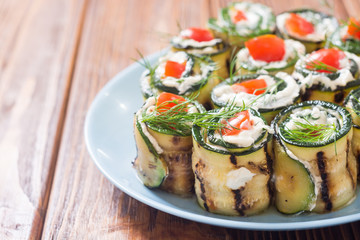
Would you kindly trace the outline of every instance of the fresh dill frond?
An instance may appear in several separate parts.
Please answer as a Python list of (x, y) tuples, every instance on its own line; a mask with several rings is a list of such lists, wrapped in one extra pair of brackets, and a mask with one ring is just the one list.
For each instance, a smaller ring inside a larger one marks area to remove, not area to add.
[(136, 49), (136, 50), (140, 57), (140, 60), (138, 60), (134, 58), (131, 59), (138, 63), (149, 71), (149, 74), (147, 75), (153, 76), (155, 73), (155, 71), (157, 67), (157, 65), (152, 66), (149, 60), (145, 58), (143, 54), (139, 51), (141, 50)]
[(333, 73), (334, 73), (338, 71), (338, 69), (325, 63), (318, 60), (311, 60), (306, 62), (306, 65), (308, 69), (317, 71), (322, 70), (327, 71)]
[(335, 123), (331, 124), (318, 124), (312, 123), (305, 119), (305, 122), (295, 121), (294, 123), (296, 127), (295, 129), (290, 129), (284, 124), (281, 128), (282, 135), (287, 139), (291, 141), (298, 142), (303, 142), (316, 143), (326, 141), (334, 137), (338, 131), (336, 127)]
[(220, 119), (228, 119), (232, 117), (237, 113), (243, 111), (245, 107), (239, 107), (234, 104), (229, 105), (225, 107), (220, 111), (216, 112), (211, 111), (207, 112), (187, 112), (188, 107), (192, 104), (194, 98), (190, 98), (184, 102), (180, 102), (170, 101), (164, 103), (166, 104), (173, 103), (177, 104), (166, 111), (159, 111), (160, 108), (164, 108), (164, 105), (160, 105), (156, 107), (152, 112), (148, 113), (143, 113), (142, 121), (151, 127), (152, 126), (180, 136), (186, 136), (191, 133), (191, 129), (193, 125), (197, 125), (208, 130), (218, 130), (224, 128), (227, 124), (220, 122)]

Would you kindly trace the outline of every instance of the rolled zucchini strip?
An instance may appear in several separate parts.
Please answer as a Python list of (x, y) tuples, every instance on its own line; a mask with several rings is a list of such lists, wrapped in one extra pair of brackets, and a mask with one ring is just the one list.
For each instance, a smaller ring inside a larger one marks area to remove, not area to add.
[(287, 214), (300, 213), (306, 211), (324, 212), (336, 210), (352, 202), (355, 197), (357, 169), (356, 158), (351, 150), (352, 130), (352, 124), (349, 112), (338, 105), (329, 102), (319, 101), (307, 101), (289, 107), (281, 111), (271, 124), (275, 131), (274, 146), (273, 174), (275, 193), (275, 205), (280, 212)]
[(336, 47), (348, 52), (353, 53), (359, 56), (360, 56), (360, 22), (354, 19), (355, 18), (350, 18), (348, 22), (347, 23), (343, 25), (338, 27), (328, 40), (330, 46), (332, 47)]
[(356, 88), (358, 89), (351, 91), (347, 97), (344, 102), (344, 105), (346, 108), (351, 114), (352, 119), (353, 123), (353, 129), (352, 148), (353, 152), (357, 160), (357, 162), (359, 167), (360, 159), (360, 88)]
[(210, 104), (210, 93), (212, 88), (220, 82), (219, 78), (217, 76), (215, 63), (208, 57), (201, 57), (183, 52), (171, 52), (159, 59), (158, 64), (154, 67), (145, 71), (141, 78), (141, 88), (144, 98), (157, 95), (163, 92), (167, 92), (182, 96), (197, 95), (196, 100), (201, 104), (205, 105)]
[(250, 105), (258, 110), (266, 120), (269, 125), (277, 113), (285, 107), (295, 103), (299, 99), (300, 93), (300, 87), (292, 77), (286, 73), (280, 72), (274, 76), (266, 74), (260, 74), (237, 76), (230, 78), (216, 86), (212, 91), (211, 96), (212, 104), (214, 108), (218, 108), (223, 107), (229, 104), (234, 104), (240, 107), (244, 105), (248, 106)]
[[(270, 200), (269, 180), (270, 178), (270, 158), (267, 151), (270, 138), (269, 129), (264, 120), (256, 110), (250, 110), (249, 116), (242, 118), (245, 123), (235, 129), (240, 129), (252, 122), (251, 126), (246, 130), (242, 129), (238, 134), (228, 136), (220, 130), (209, 130), (209, 128), (193, 125), (193, 131), (194, 146), (192, 160), (192, 166), (195, 176), (195, 191), (199, 205), (207, 211), (218, 214), (243, 216), (256, 214), (264, 210), (269, 206)], [(229, 109), (214, 109), (212, 113), (226, 113)], [(231, 125), (237, 125), (232, 120), (237, 121), (233, 119), (228, 119)], [(220, 122), (220, 119), (215, 118), (210, 121)], [(230, 125), (224, 129), (232, 131)]]
[(202, 56), (200, 57), (208, 56), (215, 62), (218, 76), (222, 79), (227, 78), (229, 74), (229, 70), (228, 68), (230, 56), (230, 48), (228, 44), (224, 42), (221, 38), (214, 38), (212, 33), (208, 29), (194, 28), (187, 28), (189, 29), (182, 30), (179, 35), (174, 37), (171, 39), (172, 51), (176, 52), (179, 51), (183, 51), (192, 54)]
[[(184, 129), (176, 129), (177, 124), (164, 122), (159, 124), (148, 119), (159, 117), (156, 106), (159, 98), (151, 97), (146, 100), (142, 108), (135, 114), (134, 123), (134, 131), (137, 150), (137, 156), (133, 164), (139, 178), (146, 187), (153, 188), (160, 188), (168, 192), (184, 196), (193, 194), (194, 176), (191, 167), (192, 144), (191, 129), (191, 125)], [(200, 111), (204, 111), (203, 107), (196, 102), (192, 102), (188, 109), (194, 112)], [(161, 112), (161, 118), (165, 114), (170, 114), (170, 112)], [(169, 105), (176, 100), (172, 99)]]
[(321, 49), (319, 50), (307, 55), (296, 63), (295, 69), (293, 76), (299, 83), (301, 86), (301, 97), (302, 101), (311, 100), (322, 100), (341, 104), (350, 91), (358, 87), (360, 84), (359, 74), (360, 58), (354, 54), (336, 49)]
[(326, 38), (332, 34), (335, 30), (338, 25), (338, 21), (332, 16), (310, 9), (299, 9), (291, 11), (283, 12), (276, 17), (276, 24), (278, 33), (285, 39), (293, 39), (301, 42), (305, 46), (307, 54), (309, 53), (322, 48), (325, 46)]
[(258, 73), (264, 73), (275, 74), (278, 72), (285, 72), (290, 74), (293, 72), (295, 64), (301, 56), (305, 54), (305, 47), (300, 42), (290, 39), (284, 40), (274, 35), (263, 35), (249, 40), (244, 44), (247, 46), (239, 51), (236, 56), (236, 67), (238, 75), (242, 75)]
[(264, 5), (259, 3), (241, 2), (236, 2), (228, 4), (228, 6), (219, 10), (218, 19), (211, 18), (208, 22), (208, 26), (213, 32), (215, 36), (221, 38), (232, 46), (238, 48), (238, 49), (244, 47), (245, 41), (257, 36), (265, 34), (274, 33), (275, 29), (275, 16), (270, 7)]

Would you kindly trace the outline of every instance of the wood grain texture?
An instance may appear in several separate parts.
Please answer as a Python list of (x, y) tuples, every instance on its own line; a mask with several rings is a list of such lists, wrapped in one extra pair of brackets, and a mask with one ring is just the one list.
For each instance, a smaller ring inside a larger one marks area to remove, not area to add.
[(0, 239), (20, 239), (39, 238), (41, 235), (54, 168), (64, 114), (71, 79), (69, 75), (72, 69), (80, 18), (84, 1), (55, 1), (36, 0), (30, 1), (6, 0), (0, 2), (0, 27), (1, 31), (0, 58), (0, 183)]
[[(219, 8), (225, 6), (229, 0), (37, 0), (1, 0), (0, 5), (0, 175), (0, 239), (107, 239), (328, 239), (359, 239), (360, 222), (325, 228), (304, 231), (248, 231), (217, 227), (186, 220), (167, 214), (147, 206), (123, 193), (111, 184), (98, 170), (92, 162), (85, 147), (83, 128), (86, 113), (97, 92), (118, 72), (133, 62), (132, 58), (138, 58), (136, 48), (146, 56), (167, 46), (170, 35), (177, 33), (177, 21), (182, 27), (205, 26), (208, 18), (216, 16)], [(291, 7), (288, 0), (262, 0), (261, 2), (273, 7), (275, 13), (299, 7), (309, 7), (329, 12), (319, 1), (303, 0), (291, 1)], [(359, 0), (329, 0), (330, 5), (334, 6), (336, 18), (346, 19), (348, 15), (358, 16), (360, 5)]]

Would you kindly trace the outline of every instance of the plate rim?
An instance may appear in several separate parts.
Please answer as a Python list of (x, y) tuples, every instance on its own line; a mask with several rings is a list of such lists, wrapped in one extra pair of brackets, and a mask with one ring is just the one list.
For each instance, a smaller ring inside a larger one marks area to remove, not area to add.
[[(141, 66), (138, 62), (135, 62), (125, 68), (118, 73), (107, 83), (100, 89), (91, 103), (86, 115), (84, 127), (84, 133), (86, 148), (93, 162), (100, 171), (111, 183), (131, 197), (149, 206), (169, 214), (192, 221), (222, 227), (238, 229), (251, 230), (283, 231), (312, 229), (316, 228), (327, 227), (352, 222), (360, 219), (360, 213), (355, 213), (350, 215), (342, 216), (326, 219), (315, 220), (296, 222), (275, 223), (251, 222), (247, 222), (244, 216), (244, 221), (224, 219), (208, 216), (201, 215), (174, 208), (170, 206), (159, 203), (154, 200), (142, 195), (137, 191), (130, 189), (122, 185), (114, 179), (112, 175), (108, 173), (97, 159), (94, 149), (92, 149), (89, 136), (90, 132), (90, 123), (93, 112), (96, 111), (96, 107), (101, 101), (102, 93), (109, 89), (125, 76)], [(165, 53), (169, 49), (164, 49), (144, 57), (149, 61), (152, 61)]]

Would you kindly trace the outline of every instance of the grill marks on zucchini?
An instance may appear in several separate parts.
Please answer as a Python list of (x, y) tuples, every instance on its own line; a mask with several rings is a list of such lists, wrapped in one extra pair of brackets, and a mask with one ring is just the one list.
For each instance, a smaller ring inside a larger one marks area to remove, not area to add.
[(326, 210), (329, 211), (332, 209), (332, 203), (329, 196), (328, 182), (326, 165), (325, 162), (326, 160), (324, 156), (324, 152), (321, 151), (316, 154), (317, 158), (317, 163), (321, 178), (322, 182), (321, 183), (321, 187), (320, 191), (321, 195), (321, 199), (324, 201)]
[[(288, 108), (282, 111), (276, 118), (273, 123), (275, 130), (276, 141), (275, 148), (275, 160), (274, 169), (276, 192), (275, 198), (277, 207), (281, 212), (290, 213), (305, 211), (325, 212), (338, 209), (350, 203), (355, 198), (357, 168), (356, 165), (356, 160), (350, 146), (353, 133), (352, 125), (350, 115), (347, 110), (335, 104), (321, 101), (308, 101)], [(340, 124), (337, 128), (336, 134), (332, 138), (315, 143), (290, 141), (285, 135), (279, 135), (280, 124), (289, 119), (292, 113), (301, 113), (306, 108), (315, 108), (315, 106), (336, 117)], [(308, 202), (305, 206), (301, 203), (299, 198), (287, 193), (294, 187), (289, 187), (298, 176), (298, 183), (303, 184), (306, 179), (310, 179), (309, 187), (313, 186), (316, 191), (307, 191), (311, 188), (306, 189), (298, 185), (296, 192), (305, 198), (308, 193)], [(289, 173), (290, 169), (293, 169), (287, 181), (282, 177)], [(294, 162), (298, 162), (298, 168), (302, 164), (302, 168), (294, 169)], [(300, 170), (304, 173), (300, 176)], [(305, 194), (306, 191), (310, 192)]]
[(236, 156), (232, 154), (230, 156), (230, 162), (234, 165), (236, 166), (237, 165)]
[(244, 189), (244, 187), (240, 187), (242, 188), (236, 190), (232, 190), (233, 194), (234, 192), (235, 204), (235, 208), (238, 212), (241, 215), (239, 216), (243, 216), (245, 215), (244, 210), (248, 209), (250, 207), (243, 204), (243, 198), (241, 193)]
[(204, 179), (199, 172), (201, 172), (204, 167), (205, 169), (205, 165), (203, 164), (201, 158), (197, 164), (196, 162), (194, 174), (195, 174), (197, 180), (199, 181), (200, 187), (201, 192), (200, 197), (202, 199), (203, 203), (203, 207), (204, 207), (206, 211), (209, 211), (209, 206), (208, 206), (206, 197), (205, 192)]

